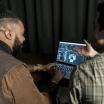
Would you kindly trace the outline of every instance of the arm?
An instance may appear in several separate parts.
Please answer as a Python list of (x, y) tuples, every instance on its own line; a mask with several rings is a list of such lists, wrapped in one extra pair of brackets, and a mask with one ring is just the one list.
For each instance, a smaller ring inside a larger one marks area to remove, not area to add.
[(49, 63), (45, 65), (40, 64), (34, 65), (29, 65), (28, 68), (30, 72), (41, 71), (48, 71), (54, 68), (55, 64), (56, 63)]
[(50, 94), (54, 94), (55, 90), (56, 89), (59, 82), (63, 77), (64, 76), (64, 72), (60, 70), (56, 69), (54, 69), (53, 72), (53, 78), (51, 80), (49, 91)]
[(51, 104), (50, 98), (47, 96), (46, 96), (41, 93), (40, 93), (38, 89), (34, 83), (32, 78), (28, 70), (23, 66), (19, 66), (14, 69), (8, 72), (3, 79), (3, 93), (6, 98), (13, 103), (18, 104)]

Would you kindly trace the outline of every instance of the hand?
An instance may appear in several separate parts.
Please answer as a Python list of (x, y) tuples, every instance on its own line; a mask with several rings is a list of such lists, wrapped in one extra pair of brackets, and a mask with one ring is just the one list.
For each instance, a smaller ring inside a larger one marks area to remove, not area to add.
[(64, 72), (62, 70), (54, 69), (52, 81), (53, 82), (57, 84), (63, 77), (64, 76)]
[(85, 39), (84, 41), (86, 45), (85, 47), (79, 48), (74, 49), (77, 51), (81, 54), (88, 57), (93, 57), (97, 54), (99, 53), (95, 50), (93, 48), (90, 43), (88, 43)]
[(50, 63), (45, 65), (39, 64), (35, 67), (37, 67), (37, 71), (49, 71), (53, 69), (54, 69), (55, 65), (55, 63)]

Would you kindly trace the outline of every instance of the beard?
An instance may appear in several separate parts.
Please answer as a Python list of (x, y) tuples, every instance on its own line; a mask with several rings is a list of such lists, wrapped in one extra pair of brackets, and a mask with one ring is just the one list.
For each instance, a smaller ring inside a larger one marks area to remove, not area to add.
[(21, 53), (22, 45), (18, 38), (16, 37), (14, 42), (13, 51), (13, 55), (16, 56), (18, 56), (16, 55)]

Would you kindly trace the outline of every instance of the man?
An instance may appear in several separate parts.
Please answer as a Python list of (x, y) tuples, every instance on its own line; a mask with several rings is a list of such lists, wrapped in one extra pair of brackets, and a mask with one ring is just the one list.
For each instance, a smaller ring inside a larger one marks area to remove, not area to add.
[[(77, 66), (77, 67), (74, 73), (71, 78), (69, 89), (68, 98), (69, 96), (69, 104), (104, 104), (104, 52), (100, 54), (98, 54), (98, 52), (92, 48), (92, 47), (86, 40), (85, 42), (87, 46), (87, 47), (83, 49), (77, 49), (77, 51), (89, 57), (89, 56), (92, 58), (85, 62)], [(104, 2), (103, 2), (99, 4), (97, 9), (99, 13), (99, 18), (98, 16), (97, 22), (99, 26), (97, 29), (95, 36), (97, 40), (97, 41), (100, 45), (104, 45), (104, 34), (101, 33), (103, 33), (104, 25), (104, 12), (100, 12), (103, 11), (104, 11)]]
[[(31, 67), (31, 68), (24, 63), (18, 60), (12, 56), (13, 49), (17, 47), (22, 45), (23, 41), (25, 40), (24, 35), (24, 27), (22, 21), (17, 17), (10, 11), (3, 9), (4, 10), (0, 10), (0, 104), (51, 104), (51, 101), (48, 95), (40, 93), (40, 92), (36, 86), (33, 81), (33, 79), (30, 73), (30, 71), (41, 70), (48, 70), (54, 66), (53, 64), (50, 64), (42, 66), (37, 66)], [(58, 83), (59, 79), (55, 76), (52, 80)], [(50, 90), (51, 94), (54, 88), (56, 87), (54, 85), (54, 87), (52, 90), (50, 86)], [(59, 78), (61, 79), (60, 76)]]

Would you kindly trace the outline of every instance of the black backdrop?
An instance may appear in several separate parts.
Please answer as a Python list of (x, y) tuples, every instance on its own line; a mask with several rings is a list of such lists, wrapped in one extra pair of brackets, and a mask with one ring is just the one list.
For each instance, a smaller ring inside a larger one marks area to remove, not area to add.
[(54, 55), (55, 51), (56, 53), (57, 46), (59, 41), (80, 41), (83, 39), (87, 39), (88, 41), (92, 41), (92, 37), (94, 22), (96, 14), (96, 8), (97, 2), (100, 0), (3, 0), (3, 1), (9, 9), (11, 9), (22, 19), (25, 24), (26, 32), (26, 43), (24, 49), (25, 51), (29, 51), (34, 53), (35, 54), (39, 53), (41, 54), (45, 54)]

